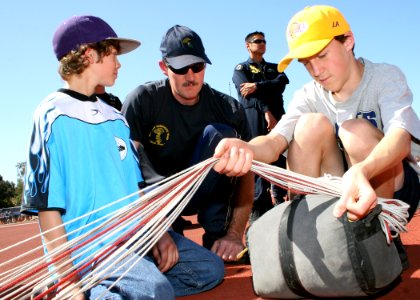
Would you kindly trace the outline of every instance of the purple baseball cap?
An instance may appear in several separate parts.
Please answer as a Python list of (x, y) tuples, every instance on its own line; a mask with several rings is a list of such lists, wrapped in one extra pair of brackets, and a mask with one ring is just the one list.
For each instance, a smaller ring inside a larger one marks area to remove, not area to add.
[(53, 38), (53, 49), (58, 60), (73, 50), (75, 50), (83, 44), (94, 43), (106, 40), (114, 40), (119, 42), (121, 49), (120, 54), (128, 53), (136, 48), (140, 45), (140, 42), (136, 40), (123, 38), (119, 38), (113, 29), (103, 20), (95, 16), (84, 15), (80, 16), (74, 16), (64, 21), (57, 29)]
[(160, 49), (162, 53), (162, 56), (173, 68), (178, 69), (200, 62), (211, 64), (210, 59), (206, 56), (204, 47), (200, 37), (192, 30), (185, 26), (176, 25), (167, 30), (161, 41)]

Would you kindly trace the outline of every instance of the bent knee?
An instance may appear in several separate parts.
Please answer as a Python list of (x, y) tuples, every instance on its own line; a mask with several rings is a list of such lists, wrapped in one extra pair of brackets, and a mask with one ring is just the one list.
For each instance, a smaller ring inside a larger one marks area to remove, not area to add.
[(221, 282), (224, 278), (225, 274), (225, 268), (224, 263), (222, 259), (216, 255), (217, 257), (214, 258), (213, 263), (213, 267), (211, 272), (212, 274), (213, 281), (215, 286)]
[(207, 256), (203, 262), (200, 268), (200, 274), (196, 274), (199, 279), (199, 283), (198, 287), (204, 289), (202, 290), (207, 290), (212, 288), (216, 286), (222, 282), (224, 278), (225, 274), (225, 268), (223, 260), (219, 256), (209, 250)]
[(369, 120), (359, 118), (357, 119), (351, 119), (343, 122), (341, 126), (339, 128), (339, 135), (345, 134), (347, 133), (351, 133), (354, 135), (371, 135), (379, 137), (381, 137), (382, 133), (382, 132), (377, 129)]
[(375, 127), (368, 120), (362, 119), (352, 119), (344, 122), (340, 127), (338, 131), (338, 135), (347, 153), (351, 156), (356, 155), (360, 155), (365, 156), (369, 154), (372, 150), (379, 142), (383, 137), (383, 133)]
[(319, 141), (319, 138), (329, 136), (335, 134), (335, 130), (333, 125), (328, 118), (324, 115), (320, 113), (308, 113), (302, 115), (299, 119), (295, 127), (294, 137), (299, 137), (303, 138), (307, 140), (315, 140)]

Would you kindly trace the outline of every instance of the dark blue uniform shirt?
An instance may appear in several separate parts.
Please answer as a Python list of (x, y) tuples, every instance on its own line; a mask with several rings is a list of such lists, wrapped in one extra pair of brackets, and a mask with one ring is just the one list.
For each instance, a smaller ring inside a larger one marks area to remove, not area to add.
[[(238, 98), (245, 108), (255, 108), (261, 112), (265, 112), (270, 111), (278, 121), (284, 113), (283, 93), (286, 85), (289, 81), (285, 73), (279, 73), (277, 70), (277, 64), (266, 62), (264, 59), (260, 64), (255, 62), (250, 58), (245, 62), (241, 63), (236, 66), (232, 79), (238, 92)], [(240, 93), (240, 85), (245, 82), (253, 82), (257, 83), (257, 90), (252, 94), (248, 95), (245, 100)]]

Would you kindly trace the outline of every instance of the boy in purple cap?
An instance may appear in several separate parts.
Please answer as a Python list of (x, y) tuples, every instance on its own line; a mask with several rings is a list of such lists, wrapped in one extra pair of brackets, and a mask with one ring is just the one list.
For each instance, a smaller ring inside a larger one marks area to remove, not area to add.
[[(25, 178), (25, 185), (22, 209), (25, 213), (38, 214), (40, 227), (43, 234), (43, 241), (47, 251), (52, 251), (70, 239), (80, 236), (90, 230), (88, 225), (129, 204), (139, 196), (134, 196), (115, 203), (128, 195), (137, 194), (144, 181), (140, 169), (136, 151), (132, 146), (128, 124), (119, 112), (95, 96), (95, 89), (98, 85), (111, 86), (115, 83), (120, 65), (118, 55), (132, 51), (140, 45), (139, 41), (119, 38), (111, 27), (100, 18), (92, 16), (75, 16), (63, 22), (56, 31), (53, 40), (54, 51), (59, 63), (59, 74), (65, 82), (65, 87), (49, 95), (35, 111)], [(126, 299), (172, 299), (176, 296), (193, 294), (212, 288), (223, 279), (224, 272), (223, 263), (216, 255), (173, 232), (166, 232), (153, 248), (152, 255), (143, 257), (126, 275), (127, 265), (92, 288), (85, 294), (79, 292), (78, 278), (88, 275), (84, 272), (73, 278), (73, 295), (79, 299), (89, 298)], [(82, 253), (80, 257), (68, 258), (69, 263), (63, 267), (57, 267), (55, 272), (62, 274), (91, 253)], [(80, 216), (98, 210), (87, 218)], [(97, 209), (113, 204), (104, 210)], [(72, 232), (80, 227), (84, 230)], [(66, 226), (56, 228), (61, 223)]]
[(409, 214), (411, 219), (417, 209), (420, 197), (420, 187), (418, 170), (412, 154), (420, 139), (420, 123), (418, 117), (412, 107), (413, 96), (400, 69), (392, 65), (381, 63), (373, 63), (363, 58), (356, 58), (354, 54), (355, 38), (349, 24), (339, 10), (331, 6), (319, 5), (305, 8), (296, 14), (290, 21), (286, 30), (289, 52), (279, 63), (278, 70), (282, 73), (293, 59), (297, 59), (307, 70), (314, 80), (296, 92), (285, 115), (269, 134), (255, 138), (248, 143), (238, 140), (225, 140), (218, 146), (215, 156), (222, 158), (214, 168), (220, 172), (238, 176), (248, 172), (252, 159), (270, 163), (287, 150), (288, 167), (295, 172), (314, 177), (320, 177), (326, 173), (336, 176), (343, 176), (343, 186), (342, 197), (335, 206), (334, 215), (339, 218), (345, 211), (350, 219), (358, 219), (364, 217), (377, 203), (377, 197), (400, 199), (410, 205)]
[[(166, 32), (161, 41), (162, 60), (158, 64), (167, 78), (138, 86), (127, 97), (123, 104), (122, 111), (131, 127), (131, 136), (137, 147), (143, 146), (153, 166), (160, 175), (170, 176), (212, 156), (216, 145), (223, 137), (239, 137), (247, 141), (252, 137), (244, 110), (240, 103), (235, 99), (212, 88), (204, 82), (206, 64), (211, 64), (200, 37), (188, 27), (175, 25)], [(197, 214), (198, 220), (204, 229), (203, 246), (211, 250), (227, 262), (236, 261), (239, 253), (244, 249), (243, 240), (244, 232), (252, 206), (253, 192), (253, 178), (251, 174), (236, 180), (212, 171), (200, 187), (182, 214), (187, 215)], [(174, 225), (174, 230), (183, 233), (183, 222), (180, 218)]]

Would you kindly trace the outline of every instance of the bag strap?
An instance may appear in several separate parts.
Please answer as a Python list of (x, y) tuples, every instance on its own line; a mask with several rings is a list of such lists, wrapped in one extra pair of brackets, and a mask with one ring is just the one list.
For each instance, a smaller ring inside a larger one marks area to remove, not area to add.
[(292, 292), (302, 297), (307, 298), (316, 298), (316, 296), (312, 294), (304, 288), (297, 273), (295, 261), (294, 262), (293, 243), (292, 245), (293, 237), (292, 232), (294, 220), (295, 213), (298, 205), (301, 200), (296, 199), (296, 200), (291, 201), (290, 205), (288, 205), (284, 211), (280, 221), (279, 236), (279, 246), (280, 262), (283, 276), (287, 285)]
[(378, 205), (366, 218), (355, 222), (349, 221), (345, 213), (339, 220), (342, 222), (347, 239), (347, 246), (350, 259), (357, 282), (362, 291), (368, 295), (376, 294), (378, 290), (375, 286), (375, 274), (366, 247), (361, 241), (381, 231), (381, 227), (377, 215), (381, 212), (381, 207)]

